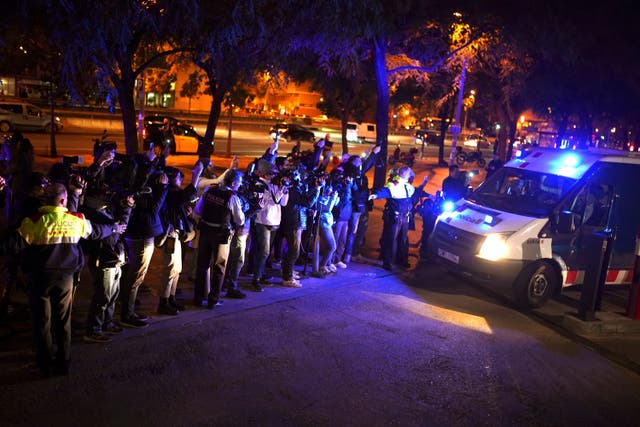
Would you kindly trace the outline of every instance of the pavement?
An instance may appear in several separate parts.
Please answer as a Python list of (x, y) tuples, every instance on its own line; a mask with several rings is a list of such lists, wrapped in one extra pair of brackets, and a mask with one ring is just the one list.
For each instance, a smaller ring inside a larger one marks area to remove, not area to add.
[[(640, 320), (634, 320), (625, 315), (629, 289), (604, 292), (601, 310), (596, 312), (596, 321), (584, 321), (577, 316), (580, 292), (576, 290), (565, 292), (560, 298), (549, 301), (544, 307), (524, 313), (539, 322), (589, 347), (613, 361), (640, 374)], [(377, 244), (381, 229), (381, 201), (377, 201), (372, 213), (363, 255), (357, 262), (351, 262), (347, 269), (340, 269), (336, 275), (323, 278), (305, 278), (301, 289), (284, 287), (278, 284), (278, 267), (273, 270), (275, 282), (261, 293), (252, 292), (250, 285), (250, 277), (242, 276), (241, 287), (249, 296), (244, 300), (226, 300), (224, 306), (212, 311), (216, 313), (250, 309), (305, 294), (338, 287), (345, 282), (381, 279), (400, 276), (410, 286), (422, 286), (422, 271), (439, 268), (438, 266), (419, 259), (417, 245), (421, 224), (417, 217), (417, 230), (410, 232), (410, 258), (411, 268), (388, 271), (382, 269), (379, 261)], [(155, 314), (158, 300), (158, 286), (162, 264), (160, 251), (156, 251), (145, 284), (149, 285), (139, 294), (140, 310), (151, 315), (151, 328), (139, 330), (128, 330), (126, 335), (144, 334), (147, 329), (170, 328), (176, 325), (202, 321), (213, 312), (187, 305), (188, 309), (177, 316), (160, 316)], [(23, 356), (30, 351), (30, 324), (26, 302), (23, 292), (16, 292), (8, 321), (0, 323), (0, 364), (5, 365), (11, 354)], [(73, 321), (75, 338), (81, 340), (91, 289), (87, 276), (84, 275), (75, 297)], [(446, 175), (446, 168), (436, 166), (435, 159), (427, 159), (417, 162), (415, 169), (417, 182), (425, 174), (429, 174), (430, 180), (426, 190), (431, 193), (440, 188), (440, 182)], [(187, 261), (180, 281), (178, 297), (188, 303), (192, 300), (193, 282), (189, 279), (191, 263)], [(511, 304), (507, 297), (494, 291), (490, 284), (472, 283), (490, 297), (507, 306)], [(195, 156), (177, 156), (170, 159), (169, 164), (188, 170), (195, 162)], [(216, 156), (214, 164), (222, 166), (231, 159)], [(42, 166), (47, 161), (39, 158), (35, 161)], [(252, 159), (240, 159), (241, 167)], [(295, 266), (300, 273), (304, 274), (303, 266)], [(193, 254), (188, 251), (187, 260)]]

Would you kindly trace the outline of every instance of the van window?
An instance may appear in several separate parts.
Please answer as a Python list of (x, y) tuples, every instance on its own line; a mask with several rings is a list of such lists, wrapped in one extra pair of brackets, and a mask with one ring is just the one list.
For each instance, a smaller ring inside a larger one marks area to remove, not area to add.
[(367, 131), (370, 132), (375, 132), (375, 125), (367, 125)]
[(356, 124), (348, 123), (346, 127), (347, 130), (357, 130), (357, 126)]
[(575, 183), (575, 179), (528, 170), (524, 170), (507, 167), (500, 169), (489, 178), (471, 195), (470, 199), (491, 208), (523, 215), (540, 217), (547, 216)]
[(608, 221), (613, 193), (613, 188), (610, 184), (592, 183), (583, 187), (575, 196), (566, 201), (561, 209), (570, 211), (577, 216), (580, 224), (598, 228), (602, 228), (606, 226)]
[(20, 104), (0, 104), (0, 109), (17, 114), (22, 114), (22, 105)]

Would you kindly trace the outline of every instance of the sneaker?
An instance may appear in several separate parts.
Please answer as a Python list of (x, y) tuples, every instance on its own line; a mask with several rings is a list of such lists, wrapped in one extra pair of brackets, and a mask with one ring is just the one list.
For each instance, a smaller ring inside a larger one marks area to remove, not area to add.
[(326, 267), (330, 272), (335, 273), (337, 272), (337, 268), (335, 264), (330, 264)]
[(209, 309), (213, 309), (216, 307), (222, 306), (223, 305), (223, 301), (218, 299), (208, 299), (207, 308)]
[(137, 328), (145, 328), (149, 325), (147, 321), (140, 319), (134, 315), (129, 317), (121, 319), (121, 324), (126, 327)]
[(263, 288), (260, 284), (259, 281), (255, 280), (252, 283), (252, 285), (255, 291), (258, 292), (263, 292)]
[(299, 279), (301, 278), (301, 274), (297, 271), (294, 270), (292, 274), (292, 277), (295, 279)]
[(294, 278), (292, 278), (288, 280), (283, 280), (282, 285), (284, 286), (298, 288), (302, 287), (302, 286), (301, 282)]
[(83, 339), (85, 341), (90, 342), (105, 343), (110, 341), (111, 339), (112, 338), (107, 335), (102, 333), (92, 333), (84, 336)]
[(326, 267), (321, 267), (320, 270), (320, 274), (322, 274), (324, 278), (325, 277), (326, 277), (334, 274)]
[(339, 262), (335, 264), (335, 266), (342, 269), (347, 268), (347, 264), (341, 261), (339, 261)]
[(225, 297), (226, 298), (240, 299), (244, 299), (247, 295), (237, 289), (231, 289), (226, 292)]
[(103, 327), (104, 334), (105, 333), (109, 335), (114, 335), (122, 333), (124, 330), (122, 327), (114, 322), (110, 322), (107, 326)]
[(311, 272), (310, 275), (311, 277), (323, 279), (326, 278), (326, 274), (324, 272), (320, 271), (316, 272)]

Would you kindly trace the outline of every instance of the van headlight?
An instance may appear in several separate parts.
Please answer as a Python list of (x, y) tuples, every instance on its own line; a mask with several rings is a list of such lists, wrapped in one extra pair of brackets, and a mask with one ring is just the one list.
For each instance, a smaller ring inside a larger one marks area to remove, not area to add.
[(492, 261), (496, 261), (504, 258), (508, 251), (507, 240), (510, 234), (498, 233), (492, 233), (487, 235), (479, 250), (478, 255), (480, 257)]

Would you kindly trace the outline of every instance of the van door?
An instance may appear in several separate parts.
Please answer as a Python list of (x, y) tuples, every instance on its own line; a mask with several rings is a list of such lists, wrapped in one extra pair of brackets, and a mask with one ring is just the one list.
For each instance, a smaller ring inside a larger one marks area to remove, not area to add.
[(616, 197), (616, 188), (613, 182), (598, 169), (594, 174), (566, 198), (555, 215), (554, 221), (556, 226), (552, 236), (552, 249), (554, 254), (561, 257), (565, 262), (567, 269), (564, 285), (579, 284), (583, 282), (585, 272), (588, 267), (587, 262), (589, 258), (584, 243), (585, 236), (615, 227), (613, 214)]

